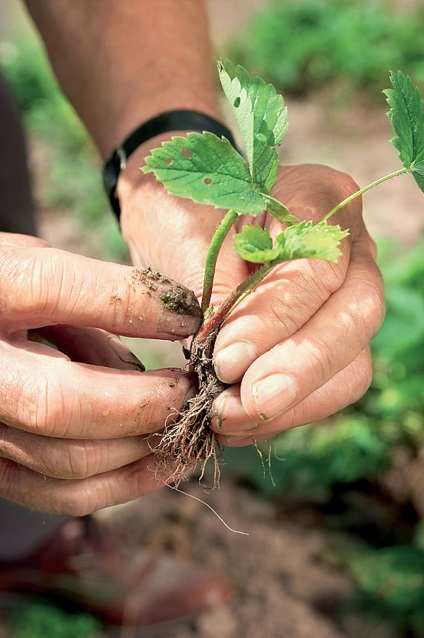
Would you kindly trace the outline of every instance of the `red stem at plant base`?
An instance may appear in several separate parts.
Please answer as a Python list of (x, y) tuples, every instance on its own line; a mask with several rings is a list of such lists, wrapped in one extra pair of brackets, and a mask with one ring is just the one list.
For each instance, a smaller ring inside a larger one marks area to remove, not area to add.
[(214, 314), (207, 318), (199, 330), (196, 336), (197, 340), (202, 341), (215, 329), (220, 327), (233, 309), (237, 305), (266, 277), (277, 264), (273, 262), (268, 262), (263, 265), (239, 285), (234, 291), (230, 293)]

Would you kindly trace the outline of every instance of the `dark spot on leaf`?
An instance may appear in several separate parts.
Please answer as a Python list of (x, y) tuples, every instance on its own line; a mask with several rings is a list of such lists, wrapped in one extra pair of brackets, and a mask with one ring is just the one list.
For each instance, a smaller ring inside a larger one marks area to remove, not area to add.
[(210, 185), (212, 183), (212, 179), (208, 178), (205, 178), (204, 180), (204, 184), (206, 185)]
[(181, 151), (182, 155), (186, 158), (190, 159), (193, 155), (193, 151), (190, 149), (186, 147), (183, 147)]
[(168, 157), (166, 160), (166, 163), (169, 165), (173, 164), (172, 163), (172, 158)]
[(239, 97), (237, 97), (234, 101), (233, 105), (235, 109), (239, 107), (241, 102), (241, 98)]

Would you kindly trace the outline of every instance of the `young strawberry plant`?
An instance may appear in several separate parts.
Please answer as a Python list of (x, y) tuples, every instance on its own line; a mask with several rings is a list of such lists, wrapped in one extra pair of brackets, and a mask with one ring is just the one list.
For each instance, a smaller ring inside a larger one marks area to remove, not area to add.
[[(191, 132), (185, 137), (177, 136), (152, 152), (142, 170), (146, 173), (152, 172), (171, 194), (227, 210), (211, 241), (206, 259), (202, 300), (203, 324), (191, 344), (190, 363), (198, 378), (198, 394), (185, 405), (177, 422), (167, 426), (155, 451), (159, 463), (167, 464), (172, 459), (176, 464), (172, 479), (178, 484), (188, 471), (202, 461), (202, 477), (207, 460), (214, 459), (214, 482), (218, 482), (220, 446), (210, 427), (213, 400), (225, 387), (217, 378), (213, 365), (213, 348), (220, 328), (233, 309), (279, 264), (301, 258), (316, 258), (336, 262), (340, 254), (340, 242), (349, 232), (328, 223), (329, 219), (351, 201), (382, 182), (404, 173), (411, 173), (420, 189), (424, 192), (424, 102), (411, 80), (400, 72), (391, 73), (392, 88), (385, 91), (390, 108), (389, 117), (396, 135), (392, 141), (398, 151), (403, 167), (359, 190), (333, 208), (317, 223), (297, 220), (283, 204), (272, 197), (271, 190), (277, 178), (279, 163), (276, 148), (280, 145), (287, 130), (287, 110), (282, 97), (271, 84), (267, 84), (259, 77), (251, 77), (245, 69), (226, 60), (218, 63), (219, 76), (223, 90), (231, 106), (244, 147), (244, 158), (225, 137), (220, 138), (209, 132), (199, 133)], [(257, 217), (266, 211), (282, 223), (282, 231), (273, 239), (266, 228), (246, 223), (241, 233), (235, 235), (234, 247), (241, 259), (257, 264), (257, 269), (216, 308), (211, 304), (215, 267), (220, 249), (229, 231), (239, 216)]]

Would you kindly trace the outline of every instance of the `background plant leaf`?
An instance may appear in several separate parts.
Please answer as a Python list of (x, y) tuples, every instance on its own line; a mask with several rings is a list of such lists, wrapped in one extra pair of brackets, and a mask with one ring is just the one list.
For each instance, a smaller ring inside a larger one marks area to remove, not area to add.
[(424, 101), (421, 97), (419, 92), (409, 77), (400, 72), (391, 72), (390, 77), (393, 87), (385, 91), (387, 101), (391, 108), (388, 115), (396, 135), (391, 142), (399, 152), (399, 156), (403, 164), (412, 174), (420, 190), (424, 192)]
[(249, 169), (245, 160), (233, 147), (226, 138), (220, 138), (210, 132), (198, 133), (191, 132), (185, 137), (177, 136), (152, 152), (146, 159), (146, 165), (142, 171), (146, 173), (153, 172), (158, 180), (163, 183), (169, 193), (182, 197), (189, 198), (198, 203), (213, 205), (220, 208), (232, 209), (239, 214), (259, 215), (265, 207), (261, 194), (252, 186)]
[(263, 79), (258, 77), (251, 77), (247, 71), (241, 66), (236, 66), (228, 60), (219, 62), (219, 76), (225, 94), (232, 108), (243, 142), (253, 182), (269, 192), (277, 177), (278, 165), (278, 157), (275, 149), (281, 142), (287, 130), (287, 110), (282, 96), (278, 94), (273, 85), (265, 83)]

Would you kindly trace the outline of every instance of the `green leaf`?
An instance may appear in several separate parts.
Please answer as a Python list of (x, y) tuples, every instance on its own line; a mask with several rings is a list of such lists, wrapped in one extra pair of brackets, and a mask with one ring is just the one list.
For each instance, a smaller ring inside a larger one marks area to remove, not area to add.
[(255, 263), (275, 262), (275, 264), (301, 258), (316, 258), (336, 262), (341, 253), (339, 246), (340, 241), (348, 235), (348, 231), (342, 231), (339, 226), (330, 225), (324, 220), (315, 225), (310, 221), (304, 221), (289, 227), (277, 236), (273, 244), (268, 229), (263, 229), (259, 226), (244, 226), (240, 234), (235, 235), (235, 250), (243, 259)]
[(278, 157), (275, 149), (281, 142), (287, 130), (287, 110), (282, 96), (278, 94), (273, 85), (265, 83), (263, 79), (258, 77), (251, 77), (247, 71), (241, 66), (236, 66), (228, 60), (218, 62), (218, 67), (220, 80), (225, 94), (231, 106), (242, 137), (253, 182), (268, 193), (276, 180), (278, 168)]
[(273, 249), (272, 240), (268, 230), (258, 226), (244, 226), (241, 233), (235, 235), (234, 242), (235, 249), (239, 256), (244, 260), (255, 263), (263, 263), (272, 261), (278, 257), (278, 249)]
[(287, 224), (292, 224), (298, 222), (298, 218), (292, 215), (288, 209), (282, 203), (270, 196), (262, 193), (266, 209), (272, 216), (281, 222)]
[(146, 166), (142, 169), (144, 173), (153, 172), (158, 180), (163, 183), (169, 193), (182, 197), (189, 198), (198, 203), (213, 205), (220, 208), (232, 209), (239, 214), (259, 215), (265, 208), (263, 199), (258, 190), (252, 187), (249, 169), (243, 157), (237, 152), (226, 138), (220, 138), (208, 131), (201, 134), (192, 132), (185, 137), (177, 136), (153, 151), (146, 159)]
[(339, 226), (330, 225), (326, 221), (322, 221), (314, 225), (311, 221), (303, 221), (296, 225), (287, 228), (284, 232), (277, 236), (276, 243), (279, 248), (279, 259), (283, 261), (301, 258), (317, 258), (326, 260), (336, 262), (341, 253), (339, 246), (340, 241), (348, 235), (348, 231), (342, 231)]
[(399, 156), (405, 168), (411, 172), (420, 190), (424, 192), (424, 101), (421, 97), (419, 92), (409, 77), (398, 71), (397, 73), (391, 72), (390, 77), (393, 88), (385, 90), (387, 101), (391, 108), (388, 115), (396, 135), (391, 142), (399, 152)]

